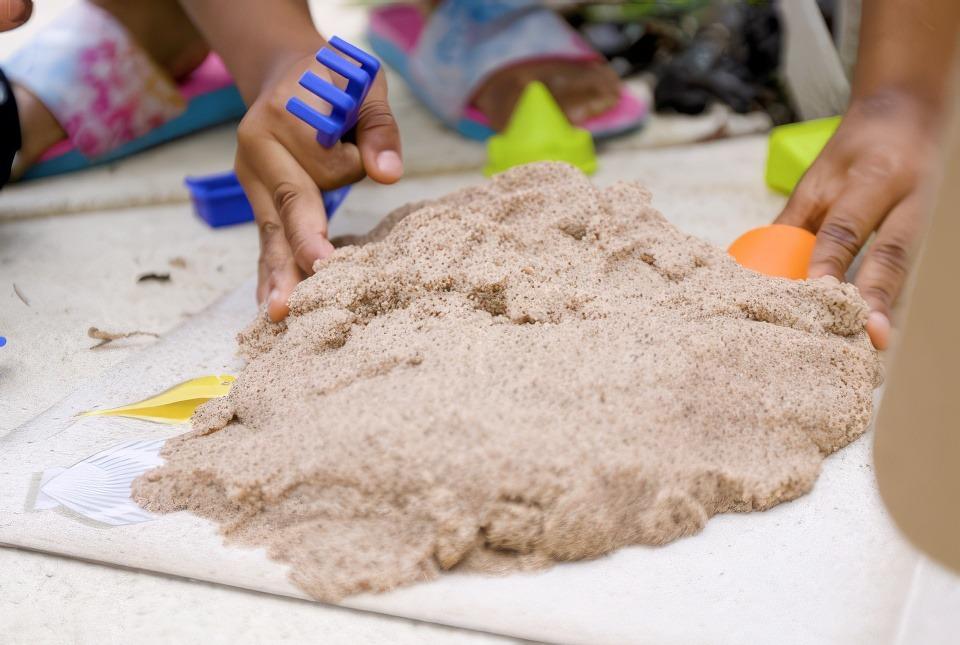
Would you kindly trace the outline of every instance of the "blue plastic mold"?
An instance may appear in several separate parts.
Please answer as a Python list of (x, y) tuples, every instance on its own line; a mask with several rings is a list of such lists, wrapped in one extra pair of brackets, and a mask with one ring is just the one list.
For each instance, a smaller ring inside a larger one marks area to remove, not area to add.
[[(317, 61), (347, 81), (346, 89), (342, 90), (309, 70), (300, 77), (300, 85), (332, 106), (330, 115), (324, 115), (297, 97), (291, 97), (285, 106), (288, 111), (317, 130), (317, 141), (326, 148), (330, 148), (355, 126), (361, 106), (380, 67), (380, 62), (373, 56), (338, 37), (329, 40), (330, 46), (359, 63), (359, 67), (327, 48), (321, 49), (316, 56)], [(254, 220), (252, 208), (233, 171), (200, 177), (187, 177), (185, 181), (198, 215), (210, 226), (215, 228)], [(350, 185), (324, 192), (322, 196), (328, 219), (332, 216), (350, 191)]]
[(4, 347), (6, 345), (7, 341), (6, 337), (0, 336), (0, 348)]
[(252, 208), (234, 172), (233, 171), (200, 177), (186, 177), (185, 183), (189, 190), (197, 214), (210, 226), (216, 228), (250, 221), (254, 219)]
[[(252, 208), (234, 172), (231, 171), (202, 177), (187, 177), (185, 183), (189, 189), (196, 212), (209, 226), (216, 228), (252, 221), (254, 217)], [(335, 190), (323, 191), (322, 196), (327, 218), (331, 218), (350, 191), (351, 186), (347, 185)]]

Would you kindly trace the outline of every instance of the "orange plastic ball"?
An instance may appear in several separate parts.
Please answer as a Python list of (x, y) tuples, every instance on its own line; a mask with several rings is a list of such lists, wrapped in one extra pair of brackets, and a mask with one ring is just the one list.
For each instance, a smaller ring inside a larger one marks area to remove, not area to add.
[(773, 224), (748, 231), (732, 243), (727, 251), (738, 263), (747, 268), (769, 276), (797, 279), (807, 279), (809, 265), (816, 239), (814, 234), (805, 229), (787, 225)]

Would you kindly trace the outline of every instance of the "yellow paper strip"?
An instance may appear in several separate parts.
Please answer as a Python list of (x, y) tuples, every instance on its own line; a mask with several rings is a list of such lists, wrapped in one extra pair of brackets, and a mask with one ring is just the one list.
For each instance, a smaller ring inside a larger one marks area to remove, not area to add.
[(174, 386), (155, 396), (138, 402), (115, 408), (103, 410), (93, 410), (82, 413), (81, 416), (122, 416), (143, 419), (163, 423), (182, 423), (188, 421), (198, 406), (213, 398), (218, 398), (228, 394), (235, 379), (232, 375), (211, 375), (192, 379)]

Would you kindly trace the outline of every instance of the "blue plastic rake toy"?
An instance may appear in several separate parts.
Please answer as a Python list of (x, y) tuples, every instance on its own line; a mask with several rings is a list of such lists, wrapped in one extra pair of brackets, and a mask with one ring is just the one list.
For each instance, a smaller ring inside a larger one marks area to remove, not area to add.
[[(360, 109), (380, 68), (380, 62), (373, 56), (338, 37), (334, 37), (328, 42), (331, 47), (356, 61), (359, 66), (343, 58), (330, 49), (324, 48), (317, 53), (315, 60), (346, 80), (348, 85), (343, 90), (309, 70), (300, 77), (299, 84), (314, 95), (330, 104), (332, 113), (325, 115), (297, 97), (291, 97), (286, 104), (287, 111), (317, 130), (316, 140), (325, 148), (331, 148), (356, 126)], [(234, 172), (230, 171), (202, 177), (187, 177), (185, 181), (198, 214), (206, 223), (215, 228), (254, 220), (253, 210)], [(335, 190), (323, 191), (322, 196), (327, 218), (331, 218), (352, 187), (348, 185)]]
[(317, 130), (317, 141), (326, 148), (330, 148), (355, 126), (360, 109), (380, 68), (379, 60), (337, 36), (328, 41), (330, 46), (358, 62), (359, 67), (345, 60), (326, 47), (322, 49), (315, 55), (318, 62), (347, 80), (346, 90), (342, 90), (309, 70), (300, 77), (299, 84), (313, 94), (327, 102), (333, 107), (330, 116), (322, 114), (297, 97), (291, 97), (286, 104), (286, 110)]

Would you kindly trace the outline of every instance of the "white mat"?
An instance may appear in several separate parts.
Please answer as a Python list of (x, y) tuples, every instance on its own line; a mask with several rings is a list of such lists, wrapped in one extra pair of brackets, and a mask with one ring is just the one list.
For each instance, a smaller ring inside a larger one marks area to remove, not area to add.
[[(872, 642), (892, 634), (916, 558), (897, 536), (877, 497), (870, 465), (868, 436), (829, 459), (813, 494), (765, 513), (720, 516), (711, 520), (702, 534), (661, 548), (630, 548), (596, 561), (563, 565), (543, 573), (494, 578), (453, 573), (433, 582), (377, 596), (356, 596), (343, 603), (351, 607), (532, 639), (571, 642), (749, 642), (754, 641), (809, 642)], [(0, 543), (291, 596), (303, 595), (285, 579), (285, 568), (268, 560), (262, 551), (224, 547), (212, 523), (182, 512), (139, 524), (115, 527), (91, 523), (64, 509), (34, 511), (40, 471), (69, 465), (123, 441), (164, 438), (184, 430), (124, 418), (77, 418), (73, 415), (90, 407), (136, 400), (193, 375), (236, 371), (241, 365), (233, 356), (233, 331), (253, 314), (250, 283), (112, 373), (89, 384), (0, 442)]]
[[(715, 517), (701, 534), (661, 548), (630, 548), (596, 561), (563, 565), (542, 573), (493, 578), (455, 574), (380, 596), (356, 596), (343, 603), (352, 607), (539, 640), (574, 642), (740, 643), (745, 642), (884, 642), (894, 633), (917, 558), (896, 534), (877, 497), (869, 460), (870, 435), (828, 459), (813, 494), (765, 513)], [(291, 596), (301, 595), (286, 579), (284, 567), (268, 561), (261, 551), (223, 547), (214, 525), (182, 512), (153, 521), (113, 528), (87, 522), (63, 508), (35, 510), (40, 472), (70, 465), (124, 441), (164, 438), (183, 430), (118, 418), (74, 418), (75, 413), (93, 407), (137, 400), (187, 378), (203, 374), (234, 372), (241, 366), (233, 354), (233, 334), (254, 315), (250, 283), (107, 375), (83, 384), (73, 395), (0, 441), (0, 543)], [(755, 143), (730, 141), (693, 150), (663, 150), (648, 158), (615, 155), (606, 161), (598, 182), (641, 176), (655, 189), (655, 203), (683, 228), (722, 245), (747, 228), (767, 222), (782, 200), (765, 192), (759, 177), (763, 151)]]

